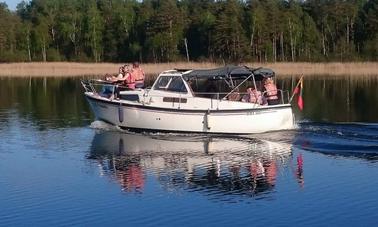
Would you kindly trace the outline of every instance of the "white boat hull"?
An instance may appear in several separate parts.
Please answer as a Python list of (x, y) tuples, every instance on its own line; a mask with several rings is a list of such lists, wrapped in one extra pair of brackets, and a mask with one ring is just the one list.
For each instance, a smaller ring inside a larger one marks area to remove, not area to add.
[(204, 110), (160, 107), (141, 104), (136, 104), (115, 100), (111, 100), (96, 96), (86, 92), (87, 98), (94, 113), (97, 119), (101, 120), (126, 129), (150, 130), (161, 131), (187, 132), (204, 133), (216, 133), (243, 134), (260, 133), (270, 131), (294, 129), (294, 118), (290, 104), (244, 109), (210, 110)]

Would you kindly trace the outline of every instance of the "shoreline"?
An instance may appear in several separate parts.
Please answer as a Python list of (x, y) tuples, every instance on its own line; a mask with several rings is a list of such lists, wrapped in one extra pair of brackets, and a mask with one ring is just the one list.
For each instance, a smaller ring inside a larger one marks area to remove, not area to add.
[[(65, 62), (33, 62), (31, 63), (0, 63), (0, 77), (72, 77), (95, 76), (102, 76), (107, 73), (112, 74), (117, 74), (119, 66), (125, 63), (87, 63)], [(349, 62), (343, 63), (339, 62), (323, 63), (313, 63), (301, 62), (293, 63), (289, 62), (267, 63), (250, 62), (239, 64), (254, 67), (268, 67), (275, 71), (277, 76), (300, 76), (298, 75), (311, 76), (321, 75), (338, 76), (344, 75), (351, 76), (378, 76), (378, 62)], [(192, 62), (177, 62), (173, 63), (140, 63), (146, 74), (157, 74), (163, 71), (176, 68), (185, 69), (203, 69), (219, 67), (223, 65), (206, 62), (202, 63)]]

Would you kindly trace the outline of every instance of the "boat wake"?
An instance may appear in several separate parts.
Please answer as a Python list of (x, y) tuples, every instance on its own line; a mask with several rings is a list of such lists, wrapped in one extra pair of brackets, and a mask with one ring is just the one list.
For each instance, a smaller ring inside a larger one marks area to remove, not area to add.
[(95, 120), (97, 121), (92, 122), (90, 126), (89, 127), (93, 129), (96, 129), (106, 131), (119, 131), (120, 129), (116, 126), (113, 125), (100, 120)]
[(322, 153), (330, 155), (354, 157), (378, 160), (378, 124), (370, 123), (326, 123), (302, 122), (300, 124), (300, 128), (297, 135), (294, 140), (294, 147), (309, 151)]

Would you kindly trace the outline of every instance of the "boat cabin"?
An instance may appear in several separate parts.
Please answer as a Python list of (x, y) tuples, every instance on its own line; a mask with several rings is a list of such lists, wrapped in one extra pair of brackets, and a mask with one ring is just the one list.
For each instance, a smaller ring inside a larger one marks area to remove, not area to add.
[(199, 97), (215, 99), (226, 99), (230, 100), (235, 92), (242, 94), (250, 86), (262, 91), (263, 81), (268, 78), (272, 78), (276, 75), (271, 69), (263, 68), (251, 69), (253, 68), (238, 66), (226, 66), (221, 68), (211, 69), (189, 70), (171, 70), (161, 73), (155, 82), (152, 86), (150, 93), (157, 94), (167, 94), (167, 92), (174, 94), (179, 94), (180, 96)]
[[(244, 66), (226, 66), (221, 68), (192, 70), (186, 69), (178, 69), (165, 71), (161, 73), (150, 88), (130, 90), (117, 85), (105, 84), (102, 89), (98, 94), (103, 97), (111, 99), (114, 97), (124, 101), (130, 101), (143, 104), (172, 103), (173, 107), (178, 103), (205, 103), (206, 107), (210, 101), (210, 106), (213, 106), (214, 100), (218, 102), (216, 106), (218, 107), (223, 100), (238, 102), (250, 102), (262, 105), (266, 105), (266, 103), (247, 101), (243, 99), (247, 93), (247, 88), (254, 88), (261, 92), (261, 98), (264, 94), (263, 91), (264, 81), (269, 78), (274, 78), (275, 74), (271, 69), (265, 68), (257, 68), (255, 69)], [(289, 99), (289, 92), (277, 89), (279, 104), (287, 104)], [(88, 84), (83, 82), (83, 85), (87, 91), (91, 91), (97, 94), (97, 89), (93, 89), (94, 83)]]

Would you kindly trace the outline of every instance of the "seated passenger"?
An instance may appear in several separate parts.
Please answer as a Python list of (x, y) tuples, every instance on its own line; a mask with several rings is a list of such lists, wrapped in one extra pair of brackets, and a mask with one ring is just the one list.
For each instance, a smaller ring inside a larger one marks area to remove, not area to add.
[(117, 79), (120, 80), (124, 77), (125, 71), (124, 67), (121, 66), (119, 69), (119, 72), (117, 76)]
[(133, 68), (132, 68), (131, 72), (133, 75), (135, 79), (135, 87), (138, 88), (143, 88), (144, 86), (145, 74), (143, 70), (144, 69), (141, 69), (139, 64), (138, 62), (134, 62), (133, 64)]
[(111, 74), (106, 73), (104, 77), (105, 77), (105, 81), (112, 81), (114, 76), (110, 75)]
[(123, 78), (124, 84), (127, 88), (131, 89), (135, 89), (135, 87), (136, 83), (134, 74), (132, 73), (130, 69), (126, 66), (125, 69), (125, 74)]
[(242, 102), (246, 102), (255, 103), (261, 105), (265, 105), (266, 102), (265, 101), (264, 97), (263, 97), (261, 92), (254, 88), (250, 87), (248, 87), (247, 90), (247, 94), (244, 95), (242, 99)]
[(119, 69), (119, 72), (117, 76), (113, 76), (108, 74), (105, 75), (105, 80), (113, 83), (119, 82), (123, 80), (124, 74), (124, 67), (121, 66)]
[[(118, 76), (107, 77), (107, 79), (106, 80), (113, 83), (118, 83), (122, 84), (128, 88), (131, 89), (135, 89), (135, 78), (133, 74), (130, 72), (132, 71), (127, 64), (122, 67), (120, 67)], [(120, 89), (122, 89), (121, 87)]]
[(266, 98), (269, 106), (270, 105), (275, 105), (279, 104), (279, 100), (277, 95), (278, 93), (277, 87), (276, 86), (271, 78), (266, 78), (264, 82), (264, 91), (265, 89), (264, 95)]
[(240, 95), (239, 91), (237, 89), (234, 91), (227, 97), (229, 101), (240, 101), (241, 98)]

